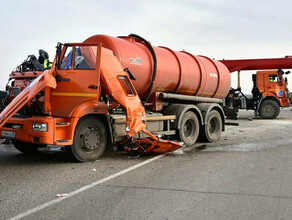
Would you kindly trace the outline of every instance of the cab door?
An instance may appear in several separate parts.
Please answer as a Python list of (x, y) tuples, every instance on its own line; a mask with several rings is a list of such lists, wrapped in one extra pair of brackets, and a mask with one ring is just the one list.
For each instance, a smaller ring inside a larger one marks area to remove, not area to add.
[(52, 89), (50, 98), (51, 104), (51, 111), (53, 116), (70, 117), (74, 109), (81, 104), (90, 100), (100, 100), (100, 64), (101, 44), (83, 43), (81, 44), (65, 44), (62, 51), (61, 61), (60, 65), (56, 68), (57, 74), (57, 85), (56, 89)]
[(266, 91), (264, 92), (269, 92), (274, 94), (274, 96), (278, 98), (282, 98), (285, 94), (285, 83), (281, 74), (280, 74), (276, 71), (267, 71), (266, 75), (265, 76)]

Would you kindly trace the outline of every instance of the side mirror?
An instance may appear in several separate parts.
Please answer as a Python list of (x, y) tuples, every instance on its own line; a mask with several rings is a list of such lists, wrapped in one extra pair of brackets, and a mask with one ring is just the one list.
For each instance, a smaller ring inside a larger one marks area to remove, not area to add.
[(290, 71), (286, 71), (285, 74), (287, 75), (291, 73)]
[(60, 67), (61, 63), (61, 59), (62, 45), (59, 41), (56, 47), (57, 60), (56, 64), (58, 68)]

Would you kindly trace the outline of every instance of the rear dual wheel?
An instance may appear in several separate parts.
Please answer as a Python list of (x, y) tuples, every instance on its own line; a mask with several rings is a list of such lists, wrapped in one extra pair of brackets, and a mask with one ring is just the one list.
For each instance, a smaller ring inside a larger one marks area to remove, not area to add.
[(219, 140), (222, 132), (222, 119), (218, 111), (214, 110), (211, 110), (207, 116), (206, 122), (205, 125), (202, 126), (201, 131), (201, 136), (203, 140), (203, 141), (210, 142), (215, 142)]
[(222, 119), (220, 113), (216, 110), (211, 110), (206, 117), (206, 123), (203, 125), (201, 127), (197, 116), (193, 111), (188, 111), (183, 115), (181, 120), (180, 125), (178, 132), (178, 137), (180, 141), (184, 142), (186, 146), (191, 146), (196, 143), (197, 140), (200, 133), (200, 137), (203, 141), (210, 142), (215, 142), (219, 140), (221, 136), (223, 124)]

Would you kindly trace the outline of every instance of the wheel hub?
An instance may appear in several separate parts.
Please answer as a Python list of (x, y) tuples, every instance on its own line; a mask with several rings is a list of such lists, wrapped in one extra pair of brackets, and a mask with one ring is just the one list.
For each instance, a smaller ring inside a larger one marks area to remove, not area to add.
[(86, 151), (91, 151), (95, 149), (99, 146), (100, 142), (100, 134), (97, 130), (97, 129), (93, 127), (89, 127), (84, 129), (83, 130), (80, 135), (81, 142), (82, 146), (82, 149)]
[(267, 107), (266, 108), (266, 112), (268, 113), (272, 112), (272, 108), (269, 106)]
[(214, 118), (213, 117), (210, 121), (210, 124), (209, 122), (208, 127), (210, 134), (213, 134), (215, 131), (216, 127), (216, 123)]
[(186, 123), (184, 125), (184, 129), (183, 127), (184, 131), (184, 135), (187, 137), (188, 137), (192, 134), (193, 126), (192, 122), (190, 120), (186, 121)]
[(266, 115), (269, 116), (273, 115), (274, 113), (274, 108), (273, 110), (272, 106), (266, 106), (266, 108), (264, 110)]

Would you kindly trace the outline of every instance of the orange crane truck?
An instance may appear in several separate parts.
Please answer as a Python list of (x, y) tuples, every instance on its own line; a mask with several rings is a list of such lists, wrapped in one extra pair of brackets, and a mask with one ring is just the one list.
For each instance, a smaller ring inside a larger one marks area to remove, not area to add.
[[(291, 55), (284, 58), (262, 59), (236, 60), (221, 60), (222, 63), (228, 68), (230, 72), (238, 71), (238, 87), (235, 89), (231, 88), (229, 94), (226, 96), (224, 110), (228, 119), (237, 119), (238, 109), (254, 110), (256, 116), (266, 119), (274, 119), (279, 115), (280, 107), (289, 107), (292, 103), (292, 99), (291, 94), (288, 88), (288, 79), (284, 76), (290, 73), (290, 71), (285, 72), (281, 69), (292, 69)], [(240, 77), (240, 71), (245, 70), (254, 70), (256, 69), (260, 69), (265, 71), (258, 71), (252, 75), (253, 87), (251, 92), (251, 96), (243, 94), (241, 90)], [(277, 70), (272, 69), (282, 68)]]
[(124, 37), (112, 37), (104, 35), (96, 35), (87, 39), (82, 43), (74, 43), (58, 44), (55, 58), (51, 68), (45, 69), (35, 57), (31, 56), (11, 73), (5, 91), (0, 92), (1, 104), (0, 125), (1, 137), (11, 139), (13, 145), (20, 151), (26, 153), (36, 152), (39, 147), (47, 145), (55, 145), (64, 146), (79, 161), (83, 162), (97, 160), (106, 149), (116, 148), (141, 153), (165, 153), (180, 148), (182, 144), (171, 140), (182, 142), (187, 146), (193, 145), (199, 138), (203, 141), (210, 142), (217, 142), (225, 128), (224, 100), (230, 89), (231, 79), (229, 69), (221, 62), (202, 56), (195, 56), (185, 51), (180, 52), (174, 51), (166, 47), (153, 47), (148, 41), (137, 35), (132, 34)]

